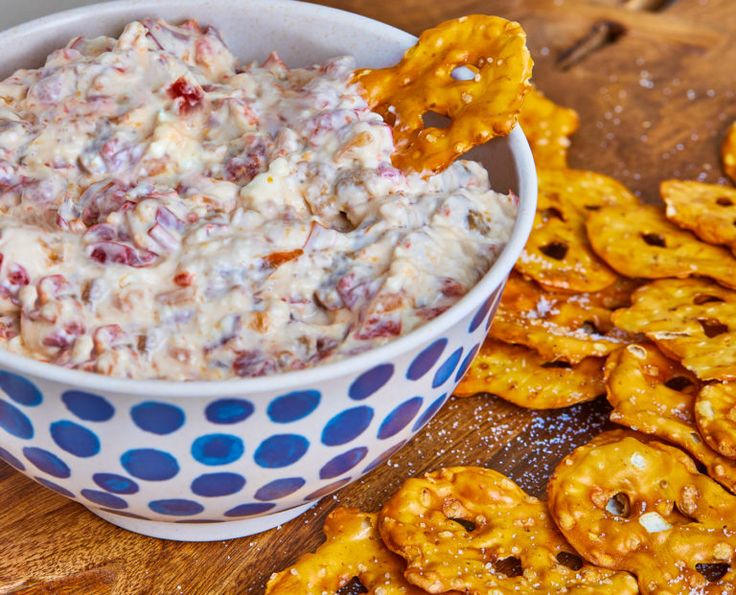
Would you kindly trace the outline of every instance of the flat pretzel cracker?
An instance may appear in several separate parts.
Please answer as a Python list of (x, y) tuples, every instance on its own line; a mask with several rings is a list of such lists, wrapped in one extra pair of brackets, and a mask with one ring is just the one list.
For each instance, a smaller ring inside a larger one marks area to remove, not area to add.
[(302, 555), (294, 565), (271, 576), (266, 587), (266, 595), (321, 595), (325, 593), (335, 593), (357, 578), (364, 589), (360, 592), (378, 595), (421, 595), (423, 591), (405, 581), (402, 574), (404, 566), (403, 560), (385, 548), (376, 529), (377, 517), (376, 513), (364, 513), (351, 508), (338, 507), (329, 514), (324, 525), (326, 540), (315, 552)]
[(666, 205), (666, 217), (679, 226), (692, 231), (703, 241), (713, 244), (724, 244), (736, 253), (736, 189), (718, 185), (689, 181), (670, 180), (660, 183), (660, 193)]
[(476, 467), (445, 468), (420, 478), (409, 479), (385, 505), (379, 517), (379, 530), (386, 545), (407, 560), (406, 579), (431, 593), (441, 593), (453, 588), (469, 595), (515, 593), (636, 593), (633, 577), (581, 564), (579, 558), (561, 536), (550, 519), (544, 503), (528, 495), (509, 479), (492, 470)]
[(605, 372), (608, 401), (614, 408), (609, 417), (612, 421), (679, 446), (704, 465), (710, 476), (732, 492), (736, 494), (736, 463), (718, 453), (707, 445), (698, 433), (694, 416), (695, 398), (701, 383), (692, 374), (676, 362), (667, 358), (651, 344), (629, 345), (611, 354), (606, 361)]
[(567, 152), (570, 145), (570, 138), (577, 130), (579, 126), (579, 116), (575, 110), (558, 105), (548, 98), (536, 87), (532, 87), (526, 96), (519, 117), (519, 121), (532, 151), (537, 169), (562, 169), (567, 167)]
[(691, 232), (682, 230), (667, 220), (661, 210), (657, 206), (640, 204), (636, 206), (616, 207), (605, 207), (591, 214), (587, 222), (587, 232), (593, 250), (613, 268), (622, 275), (635, 278), (657, 279), (673, 277), (684, 278), (696, 275), (710, 277), (727, 287), (736, 288), (736, 261), (728, 250), (699, 241)]
[[(455, 159), (475, 146), (509, 133), (518, 120), (524, 96), (528, 92), (533, 63), (526, 45), (526, 35), (519, 24), (499, 17), (482, 15), (471, 15), (447, 21), (422, 33), (418, 41), (395, 66), (378, 70), (365, 69), (355, 72), (354, 81), (363, 87), (368, 104), (392, 126), (396, 149), (392, 161), (397, 168), (426, 174), (443, 170)], [(429, 111), (452, 119), (447, 128), (425, 127), (423, 117)], [(458, 66), (463, 66), (475, 75), (471, 80), (460, 80), (452, 76)]]
[(703, 387), (697, 396), (695, 404), (695, 417), (697, 425), (705, 441), (714, 449), (730, 459), (736, 459), (736, 383), (717, 383)]
[(611, 318), (617, 327), (632, 333), (643, 333), (667, 355), (675, 358), (702, 380), (736, 380), (736, 293), (705, 279), (663, 279), (644, 285), (633, 293), (631, 307), (617, 310)]
[(589, 356), (604, 356), (622, 345), (627, 339), (626, 335), (616, 330), (611, 321), (611, 301), (608, 293), (567, 294), (562, 292), (547, 291), (518, 275), (512, 274), (509, 278), (490, 330), (490, 336), (508, 343), (521, 344), (536, 350), (545, 361), (562, 360), (576, 365)]
[(585, 230), (585, 222), (590, 213), (607, 205), (633, 205), (637, 203), (636, 197), (617, 181), (604, 175), (586, 171), (542, 169), (538, 171), (539, 189), (537, 212), (530, 237), (516, 266), (517, 270), (547, 287), (575, 291), (598, 291), (614, 283), (618, 277), (591, 249)]
[[(642, 593), (677, 593), (732, 594), (736, 589), (736, 498), (708, 477), (698, 473), (692, 460), (680, 450), (657, 442), (645, 443), (623, 433), (615, 432), (576, 449), (558, 465), (548, 485), (550, 511), (559, 528), (572, 545), (588, 560), (603, 567), (631, 572), (636, 575)], [(715, 580), (706, 579), (707, 572)]]
[(489, 393), (522, 407), (533, 409), (550, 409), (564, 407), (591, 400), (605, 392), (602, 373), (602, 358), (586, 358), (575, 366), (559, 361), (548, 361), (530, 349), (522, 346), (507, 344), (488, 337), (455, 392), (456, 397), (466, 397), (481, 393)]
[(736, 183), (736, 121), (729, 128), (722, 144), (721, 149), (721, 153), (724, 171)]

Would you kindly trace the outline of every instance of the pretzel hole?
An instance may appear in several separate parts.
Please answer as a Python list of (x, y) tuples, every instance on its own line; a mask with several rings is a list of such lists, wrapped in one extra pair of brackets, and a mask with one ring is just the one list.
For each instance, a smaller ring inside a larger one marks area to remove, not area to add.
[(726, 197), (718, 197), (716, 200), (717, 205), (725, 207), (733, 206), (733, 202), (730, 198)]
[(601, 206), (599, 205), (584, 205), (584, 208), (588, 211), (596, 211), (600, 210)]
[(456, 80), (461, 81), (479, 80), (480, 75), (480, 71), (476, 66), (472, 65), (459, 65), (452, 70), (451, 74), (452, 78)]
[(473, 521), (461, 518), (451, 518), (449, 519), (457, 523), (463, 527), (467, 532), (471, 532), (476, 529), (476, 525)]
[(705, 334), (708, 338), (713, 338), (722, 334), (727, 333), (729, 329), (728, 326), (715, 319), (709, 318), (707, 319), (697, 319), (703, 330)]
[(368, 593), (368, 589), (364, 586), (358, 577), (353, 577), (351, 580), (336, 591), (336, 595), (358, 595)]
[(574, 571), (577, 571), (581, 569), (583, 565), (583, 559), (579, 555), (572, 553), (563, 551), (557, 554), (556, 558), (559, 563)]
[(716, 582), (723, 578), (729, 570), (730, 566), (728, 563), (698, 563), (695, 567), (698, 572), (702, 575), (710, 582)]
[(443, 115), (433, 111), (428, 111), (423, 114), (422, 118), (425, 129), (431, 127), (440, 129), (444, 129), (448, 128), (452, 120), (449, 118)]
[(692, 301), (696, 305), (700, 305), (710, 303), (725, 302), (722, 298), (716, 296), (705, 294), (697, 294)]
[(568, 250), (568, 246), (560, 242), (552, 242), (540, 247), (539, 250), (545, 255), (556, 260), (560, 260), (564, 259), (566, 255)]
[(665, 386), (671, 389), (676, 391), (681, 392), (685, 389), (691, 387), (693, 384), (691, 380), (683, 376), (675, 376), (664, 382)]
[(493, 565), (496, 572), (510, 578), (521, 576), (523, 572), (520, 559), (511, 555), (510, 557), (494, 561)]
[(561, 211), (553, 207), (545, 209), (541, 212), (543, 219), (547, 220), (555, 218), (565, 222), (565, 220), (561, 212)]
[(568, 362), (563, 361), (559, 360), (554, 361), (546, 362), (541, 365), (541, 367), (546, 368), (552, 368), (571, 369), (573, 365)]
[(664, 238), (660, 234), (652, 233), (642, 233), (641, 236), (645, 243), (651, 246), (660, 247), (666, 247), (666, 243)]
[(606, 506), (606, 511), (615, 516), (620, 516), (626, 518), (630, 517), (631, 510), (631, 506), (629, 498), (625, 493), (619, 492), (610, 498)]
[(590, 335), (597, 334), (601, 334), (599, 329), (593, 321), (585, 321), (581, 326), (581, 330)]

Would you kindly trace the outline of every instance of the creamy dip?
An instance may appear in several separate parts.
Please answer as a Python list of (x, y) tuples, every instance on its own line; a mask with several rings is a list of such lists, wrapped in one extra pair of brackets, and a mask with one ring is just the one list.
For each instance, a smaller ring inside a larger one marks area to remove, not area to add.
[(354, 60), (342, 57), (308, 69), (289, 69), (274, 53), (264, 63), (239, 66), (214, 29), (188, 22), (176, 27), (160, 20), (130, 23), (119, 38), (76, 39), (50, 55), (42, 69), (18, 71), (0, 84), (0, 337), (7, 350), (68, 367), (120, 377), (175, 379), (216, 379), (257, 376), (308, 367), (362, 352), (409, 332), (443, 312), (468, 291), (490, 267), (510, 236), (517, 199), (490, 191), (487, 172), (476, 162), (458, 161), (442, 173), (426, 179), (402, 172), (391, 166), (392, 134), (382, 118), (369, 110), (357, 86), (350, 83)]

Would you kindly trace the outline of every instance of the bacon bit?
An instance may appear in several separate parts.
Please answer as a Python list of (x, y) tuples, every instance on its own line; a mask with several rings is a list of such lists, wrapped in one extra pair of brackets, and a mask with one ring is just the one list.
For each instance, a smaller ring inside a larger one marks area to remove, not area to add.
[(339, 346), (339, 342), (335, 339), (330, 337), (319, 337), (316, 342), (317, 355), (319, 360), (323, 359), (328, 356)]
[(249, 327), (253, 330), (257, 332), (263, 333), (267, 330), (268, 326), (268, 316), (266, 312), (254, 312), (249, 323)]
[(240, 377), (257, 377), (270, 374), (276, 372), (276, 364), (274, 360), (265, 356), (262, 351), (245, 351), (239, 353), (233, 364), (233, 371)]
[(416, 313), (418, 317), (426, 321), (429, 321), (439, 316), (449, 309), (450, 305), (443, 306), (429, 307), (418, 309)]
[(63, 327), (63, 329), (59, 329), (47, 336), (42, 341), (43, 346), (58, 348), (64, 350), (69, 348), (76, 339), (76, 338), (85, 333), (85, 327), (79, 322), (71, 322)]
[(181, 287), (187, 287), (191, 286), (194, 280), (194, 276), (189, 272), (183, 271), (175, 275), (173, 280), (175, 284)]
[(180, 28), (187, 29), (199, 33), (203, 33), (203, 29), (197, 20), (193, 19), (188, 19), (179, 25)]
[(96, 353), (100, 354), (107, 349), (111, 348), (123, 343), (127, 343), (127, 335), (120, 325), (116, 324), (107, 325), (101, 326), (94, 330), (92, 337)]
[(25, 286), (30, 283), (30, 279), (28, 274), (25, 268), (21, 265), (17, 264), (12, 264), (10, 268), (8, 275), (8, 282), (13, 285), (18, 286)]
[(396, 316), (389, 317), (376, 315), (371, 315), (361, 326), (356, 333), (356, 338), (360, 340), (367, 340), (377, 338), (384, 338), (400, 335), (402, 326), (400, 318)]
[(372, 292), (369, 281), (364, 279), (357, 279), (355, 274), (352, 272), (340, 278), (336, 286), (336, 290), (343, 303), (348, 309), (353, 310), (355, 306), (362, 302), (369, 300), (372, 296)]
[(277, 268), (283, 264), (297, 258), (303, 254), (302, 248), (290, 251), (272, 253), (264, 257), (264, 261), (267, 262), (270, 268)]
[(168, 88), (168, 93), (171, 98), (178, 101), (179, 113), (185, 115), (191, 112), (201, 104), (204, 97), (204, 94), (201, 88), (192, 84), (184, 77), (180, 77)]
[(157, 209), (155, 220), (156, 218), (156, 222), (169, 229), (181, 232), (184, 230), (185, 222), (180, 219), (169, 209), (166, 207), (162, 206)]
[(65, 277), (60, 274), (56, 274), (43, 277), (37, 282), (38, 298), (39, 305), (43, 305), (49, 302), (60, 298), (69, 297), (73, 295), (72, 287)]
[(135, 249), (128, 245), (117, 242), (108, 241), (94, 244), (90, 246), (89, 257), (93, 260), (101, 264), (121, 264), (137, 268), (150, 266), (158, 255), (145, 249)]
[(442, 285), (441, 290), (442, 294), (448, 297), (459, 297), (465, 295), (466, 291), (464, 286), (457, 281), (449, 277), (444, 277), (441, 282)]

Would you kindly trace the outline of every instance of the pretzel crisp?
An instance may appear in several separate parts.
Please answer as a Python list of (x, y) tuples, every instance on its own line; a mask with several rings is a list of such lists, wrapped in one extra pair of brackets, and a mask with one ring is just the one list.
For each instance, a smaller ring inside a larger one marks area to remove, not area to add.
[(666, 205), (666, 217), (681, 227), (691, 230), (703, 241), (714, 244), (724, 244), (736, 252), (736, 194), (736, 190), (725, 186), (689, 181), (669, 180), (660, 184), (660, 193)]
[(729, 128), (722, 144), (721, 149), (721, 154), (724, 171), (735, 183), (736, 181), (736, 121)]
[(604, 356), (622, 345), (627, 338), (625, 334), (615, 329), (611, 321), (611, 296), (608, 292), (575, 294), (548, 291), (516, 274), (512, 274), (508, 281), (490, 331), (490, 336), (505, 342), (525, 345), (537, 351), (545, 362), (561, 360), (576, 365), (589, 356)]
[(266, 589), (266, 595), (321, 595), (325, 593), (334, 593), (357, 580), (363, 589), (357, 592), (379, 595), (421, 595), (423, 591), (408, 583), (403, 576), (404, 563), (402, 559), (385, 548), (376, 529), (377, 514), (360, 512), (350, 508), (338, 507), (331, 512), (325, 521), (324, 528), (326, 540), (315, 552), (302, 555), (294, 565), (271, 576)]
[[(471, 15), (447, 21), (423, 33), (415, 46), (409, 49), (399, 63), (392, 67), (376, 70), (366, 69), (355, 71), (354, 80), (363, 87), (368, 104), (392, 126), (396, 150), (393, 156), (393, 164), (400, 169), (426, 174), (443, 170), (455, 159), (475, 146), (509, 133), (517, 121), (524, 97), (529, 89), (533, 62), (526, 46), (526, 35), (519, 24), (499, 17), (482, 15)], [(423, 117), (429, 111), (452, 119), (447, 128), (425, 127)], [(454, 70), (462, 66), (475, 75), (469, 81), (453, 77)]]
[(729, 458), (736, 459), (736, 383), (727, 383), (723, 384), (714, 384), (703, 387), (696, 399), (695, 406), (695, 417), (698, 428), (706, 442), (714, 449)]
[(666, 219), (663, 212), (657, 206), (640, 204), (636, 206), (616, 207), (605, 207), (591, 214), (587, 222), (588, 236), (594, 251), (614, 269), (624, 275), (636, 278), (657, 279), (673, 277), (684, 278), (696, 275), (710, 277), (727, 287), (736, 288), (736, 260), (726, 249), (701, 242), (692, 233), (680, 229)]
[(694, 375), (677, 363), (667, 358), (654, 346), (648, 344), (630, 345), (611, 354), (606, 361), (605, 374), (608, 400), (614, 408), (610, 415), (611, 421), (667, 441), (682, 448), (705, 466), (710, 476), (732, 492), (736, 493), (736, 462), (723, 456), (708, 446), (701, 438), (696, 427), (694, 411), (695, 399), (700, 383)]
[(548, 169), (538, 171), (539, 193), (537, 211), (530, 238), (516, 266), (520, 272), (548, 287), (574, 291), (598, 291), (614, 283), (617, 276), (591, 249), (585, 230), (585, 221), (590, 213), (606, 205), (636, 205), (637, 199), (623, 185), (609, 177), (589, 171)]
[(564, 536), (590, 562), (607, 568), (629, 571), (636, 575), (642, 593), (679, 594), (729, 594), (736, 590), (736, 498), (708, 477), (698, 473), (693, 461), (678, 449), (655, 442), (645, 443), (624, 434), (612, 433), (577, 449), (559, 464), (548, 485), (550, 512)]
[(475, 467), (458, 467), (439, 470), (422, 478), (409, 479), (385, 505), (379, 517), (379, 530), (386, 545), (407, 560), (405, 575), (408, 581), (432, 593), (441, 593), (453, 589), (469, 594), (542, 593), (636, 593), (636, 585), (630, 575), (606, 571), (584, 564), (555, 528), (544, 503), (528, 495), (509, 479), (493, 470)]
[(633, 293), (631, 307), (617, 310), (612, 317), (613, 323), (618, 327), (632, 333), (643, 333), (668, 355), (681, 361), (686, 368), (693, 372), (702, 380), (736, 380), (736, 293), (705, 279), (663, 279), (644, 285)]
[(587, 358), (574, 366), (565, 362), (546, 360), (532, 350), (522, 346), (507, 344), (488, 337), (456, 391), (454, 396), (465, 397), (481, 393), (489, 393), (522, 407), (533, 409), (549, 409), (565, 407), (578, 403), (592, 400), (605, 392), (602, 371), (603, 360), (599, 358)]
[(538, 168), (562, 169), (567, 167), (567, 152), (570, 145), (570, 138), (577, 130), (579, 126), (579, 116), (575, 110), (558, 105), (552, 101), (534, 86), (525, 98), (519, 118), (519, 122), (529, 143), (534, 157), (535, 163)]

